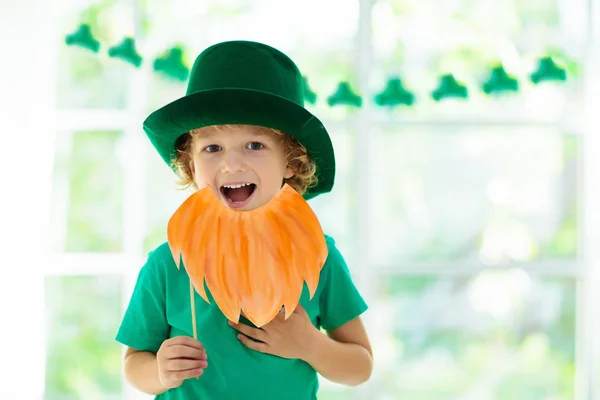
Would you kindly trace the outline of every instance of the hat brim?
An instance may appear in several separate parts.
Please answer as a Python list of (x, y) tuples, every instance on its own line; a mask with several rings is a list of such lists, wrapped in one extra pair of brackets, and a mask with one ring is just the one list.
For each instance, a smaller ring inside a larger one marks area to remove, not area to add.
[(207, 126), (227, 124), (243, 124), (263, 126), (276, 129), (291, 135), (307, 149), (308, 156), (316, 163), (318, 181), (317, 185), (307, 190), (303, 197), (308, 200), (320, 194), (330, 192), (333, 186), (335, 174), (335, 161), (334, 152), (330, 137), (326, 129), (319, 119), (303, 107), (282, 97), (255, 90), (231, 88), (209, 90), (193, 93), (174, 101), (152, 113), (144, 122), (143, 127), (149, 139), (164, 161), (170, 166), (174, 151), (176, 140), (183, 134), (195, 129)]

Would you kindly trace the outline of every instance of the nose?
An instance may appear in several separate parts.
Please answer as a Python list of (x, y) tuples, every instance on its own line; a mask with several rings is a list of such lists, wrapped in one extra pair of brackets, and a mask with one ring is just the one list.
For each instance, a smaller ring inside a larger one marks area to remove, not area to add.
[(235, 151), (226, 150), (221, 153), (223, 154), (221, 162), (221, 173), (234, 173), (241, 172), (245, 171), (245, 164), (242, 155)]

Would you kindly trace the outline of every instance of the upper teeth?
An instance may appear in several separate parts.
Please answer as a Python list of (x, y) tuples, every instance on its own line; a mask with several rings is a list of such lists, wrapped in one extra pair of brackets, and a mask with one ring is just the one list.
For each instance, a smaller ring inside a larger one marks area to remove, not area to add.
[(229, 188), (240, 188), (249, 185), (251, 185), (251, 183), (243, 183), (241, 184), (227, 185), (223, 185), (224, 187)]

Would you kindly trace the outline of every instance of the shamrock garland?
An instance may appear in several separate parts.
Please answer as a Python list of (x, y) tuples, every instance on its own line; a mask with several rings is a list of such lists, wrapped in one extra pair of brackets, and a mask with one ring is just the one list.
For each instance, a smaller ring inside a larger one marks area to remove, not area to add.
[[(406, 89), (399, 77), (393, 77), (388, 80), (386, 87), (379, 93), (374, 96), (374, 101), (378, 106), (393, 107), (401, 105), (412, 106), (415, 102), (415, 95)], [(166, 51), (164, 55), (154, 60), (153, 69), (157, 72), (180, 81), (186, 81), (189, 75), (189, 69), (183, 62), (183, 51), (179, 46)], [(519, 88), (519, 83), (516, 78), (509, 76), (502, 65), (496, 65), (491, 71), (489, 79), (482, 84), (482, 91), (488, 95), (506, 92), (516, 92)], [(437, 102), (450, 98), (463, 99), (468, 98), (468, 89), (451, 74), (446, 74), (440, 77), (439, 84), (431, 93), (431, 97)], [(530, 74), (529, 78), (535, 85), (549, 81), (567, 81), (566, 71), (555, 63), (551, 57), (540, 58), (537, 70)], [(137, 52), (134, 38), (126, 37), (118, 44), (108, 49), (108, 55), (113, 58), (117, 58), (129, 63), (136, 67), (140, 67), (143, 61), (141, 55)], [(340, 82), (335, 92), (326, 98), (327, 104), (331, 107), (342, 105), (354, 107), (361, 107), (363, 103), (362, 97), (354, 92), (349, 82)], [(67, 45), (82, 47), (96, 53), (100, 51), (100, 44), (94, 37), (88, 24), (81, 24), (75, 32), (66, 36), (65, 41)], [(310, 87), (308, 79), (304, 76), (305, 101), (316, 105), (317, 95)]]

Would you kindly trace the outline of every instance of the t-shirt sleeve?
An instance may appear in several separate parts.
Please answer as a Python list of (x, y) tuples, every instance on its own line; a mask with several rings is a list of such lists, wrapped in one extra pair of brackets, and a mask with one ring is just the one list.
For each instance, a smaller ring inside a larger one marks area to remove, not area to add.
[(344, 258), (335, 245), (333, 239), (327, 237), (329, 253), (325, 264), (322, 271), (322, 277), (324, 284), (320, 299), (320, 318), (321, 326), (326, 330), (333, 330), (354, 319), (359, 316), (369, 308), (353, 281), (349, 270)]
[(164, 340), (168, 339), (170, 330), (166, 315), (166, 271), (158, 253), (163, 253), (156, 250), (150, 253), (146, 262), (140, 271), (133, 291), (116, 336), (117, 341), (136, 350), (157, 352)]

